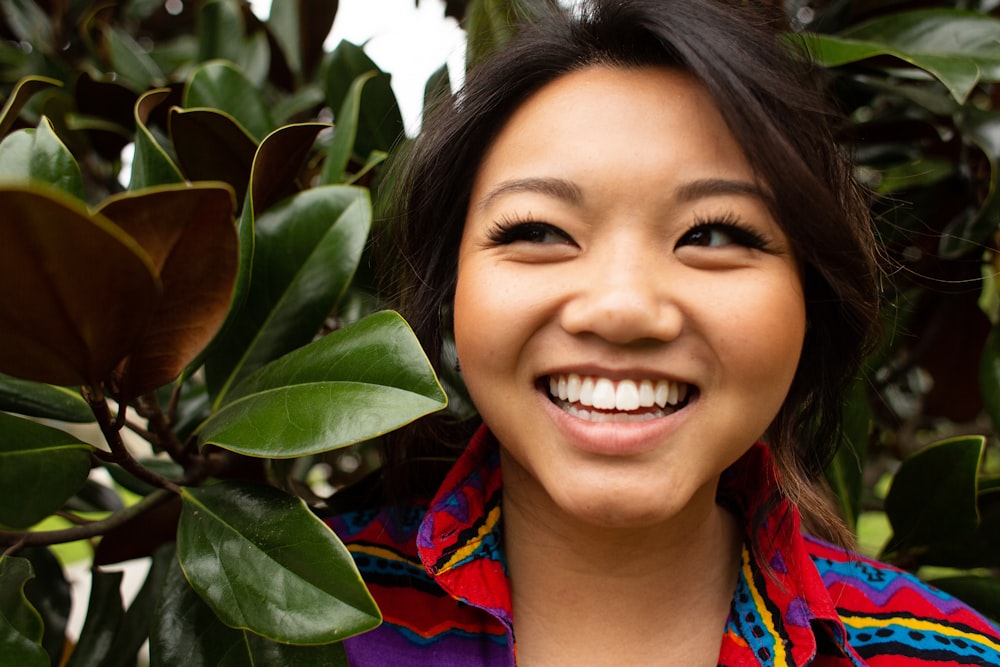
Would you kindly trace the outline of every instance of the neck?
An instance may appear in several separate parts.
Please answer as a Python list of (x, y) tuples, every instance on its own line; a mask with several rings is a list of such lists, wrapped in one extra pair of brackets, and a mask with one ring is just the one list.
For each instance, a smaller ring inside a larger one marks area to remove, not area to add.
[[(504, 490), (505, 547), (512, 585), (515, 627), (520, 665), (573, 664), (714, 664), (736, 581), (743, 533), (738, 520), (714, 502), (714, 485), (682, 515), (660, 524), (626, 528), (595, 526), (574, 520), (550, 503), (526, 501)], [(568, 660), (567, 650), (577, 651), (576, 660)]]

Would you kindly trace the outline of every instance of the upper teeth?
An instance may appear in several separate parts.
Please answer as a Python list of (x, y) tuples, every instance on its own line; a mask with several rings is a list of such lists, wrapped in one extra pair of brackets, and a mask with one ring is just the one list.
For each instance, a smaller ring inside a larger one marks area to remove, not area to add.
[(616, 381), (606, 378), (586, 376), (571, 373), (564, 375), (553, 375), (549, 377), (550, 394), (559, 399), (603, 410), (631, 411), (644, 407), (657, 406), (663, 409), (667, 404), (675, 406), (686, 398), (688, 385), (667, 380), (620, 380)]

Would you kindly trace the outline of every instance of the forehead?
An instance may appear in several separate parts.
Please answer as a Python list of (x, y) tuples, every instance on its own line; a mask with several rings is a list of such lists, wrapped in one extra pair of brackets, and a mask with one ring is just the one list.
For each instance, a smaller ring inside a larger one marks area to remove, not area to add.
[(670, 188), (680, 179), (724, 178), (756, 182), (755, 173), (709, 92), (696, 78), (682, 71), (664, 66), (630, 67), (590, 66), (561, 76), (535, 92), (513, 112), (487, 150), (477, 172), (473, 188), (473, 205), (497, 184), (512, 179), (559, 177), (578, 184), (585, 190), (608, 187), (623, 194), (631, 187)]

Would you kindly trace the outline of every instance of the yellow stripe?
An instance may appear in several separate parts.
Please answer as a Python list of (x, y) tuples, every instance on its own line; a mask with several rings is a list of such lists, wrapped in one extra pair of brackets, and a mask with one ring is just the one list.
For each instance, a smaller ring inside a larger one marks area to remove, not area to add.
[(377, 546), (361, 544), (347, 544), (348, 551), (354, 553), (360, 553), (383, 559), (394, 561), (410, 563), (416, 563), (416, 561), (403, 557), (392, 550)]
[(486, 517), (475, 538), (468, 541), (465, 546), (457, 550), (449, 560), (437, 570), (439, 572), (445, 572), (466, 558), (478, 548), (483, 538), (491, 532), (498, 521), (500, 516), (500, 509), (499, 505), (493, 508)]
[(881, 628), (896, 625), (909, 629), (926, 631), (964, 639), (980, 645), (985, 645), (996, 651), (1000, 651), (1000, 645), (987, 636), (977, 633), (963, 631), (949, 625), (942, 624), (937, 622), (907, 617), (873, 618), (862, 616), (845, 616), (841, 617), (845, 624), (857, 628)]
[(773, 619), (754, 583), (752, 571), (750, 567), (750, 558), (746, 546), (743, 546), (743, 573), (754, 602), (762, 621), (771, 636), (775, 638), (774, 645), (774, 664), (780, 667), (788, 665), (788, 660), (783, 639), (778, 633), (773, 623)]

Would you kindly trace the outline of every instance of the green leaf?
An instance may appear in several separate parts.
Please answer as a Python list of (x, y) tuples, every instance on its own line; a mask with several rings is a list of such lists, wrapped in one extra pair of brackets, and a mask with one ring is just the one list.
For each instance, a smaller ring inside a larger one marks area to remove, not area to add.
[[(220, 388), (216, 393), (218, 404), (235, 382), (273, 359), (311, 341), (343, 294), (357, 267), (371, 224), (371, 208), (366, 189), (343, 186), (326, 186), (306, 190), (263, 213), (255, 221), (255, 251), (252, 280), (242, 310), (234, 318), (216, 357), (209, 357), (207, 369), (210, 384)], [(226, 378), (220, 386), (219, 378)]]
[(30, 76), (20, 79), (0, 110), (0, 138), (4, 137), (15, 124), (21, 111), (33, 95), (43, 89), (54, 86), (62, 86), (61, 82), (55, 79), (39, 76)]
[(1000, 429), (1000, 332), (995, 325), (991, 331), (983, 347), (980, 365), (980, 384), (984, 406), (992, 421), (995, 428)]
[(103, 665), (121, 627), (124, 617), (124, 611), (120, 589), (123, 573), (119, 571), (113, 572), (105, 572), (95, 568), (91, 572), (91, 591), (87, 609), (87, 615), (76, 646), (67, 663), (67, 667), (88, 667), (92, 665)]
[(927, 9), (896, 13), (855, 26), (836, 37), (816, 34), (803, 35), (810, 52), (824, 66), (833, 67), (879, 56), (892, 56), (928, 72), (944, 84), (958, 102), (963, 103), (980, 80), (997, 81), (1000, 77), (1000, 44), (996, 37), (1000, 30), (1000, 20), (975, 12), (946, 9)]
[(357, 136), (362, 92), (366, 83), (377, 75), (377, 71), (371, 71), (357, 77), (352, 83), (338, 115), (333, 138), (325, 161), (321, 178), (322, 183), (331, 185), (343, 182), (346, 169), (352, 155)]
[(143, 94), (137, 101), (134, 107), (134, 115), (137, 128), (129, 189), (135, 190), (157, 185), (183, 182), (184, 178), (173, 161), (159, 144), (147, 126), (147, 122), (152, 111), (162, 102), (170, 96), (170, 89), (154, 89)]
[(275, 641), (300, 645), (316, 645), (339, 641), (377, 626), (382, 619), (354, 564), (353, 559), (331, 530), (299, 500), (270, 487), (228, 482), (196, 489), (184, 488), (182, 512), (177, 537), (178, 558), (188, 581), (222, 621), (233, 628), (246, 629)]
[(928, 583), (960, 599), (978, 611), (991, 618), (995, 623), (1000, 621), (1000, 577), (992, 576), (966, 575), (959, 575), (932, 579)]
[(30, 562), (25, 559), (0, 555), (0, 645), (3, 649), (3, 660), (7, 664), (23, 667), (47, 667), (49, 663), (48, 657), (41, 644), (43, 632), (42, 620), (38, 613), (25, 596), (24, 589), (26, 582), (34, 577)]
[(398, 314), (386, 310), (334, 332), (265, 366), (233, 389), (226, 406), (207, 420), (199, 434), (202, 441), (253, 456), (285, 458), (322, 452), (376, 437), (444, 407), (448, 401), (413, 333)]
[(56, 510), (82, 487), (89, 474), (91, 447), (68, 433), (5, 413), (0, 413), (0, 524), (18, 529), (30, 527)]
[(324, 0), (291, 0), (271, 4), (268, 25), (274, 38), (281, 47), (290, 68), (299, 80), (308, 79), (324, 54), (323, 45), (333, 25), (338, 4)]
[(105, 660), (101, 663), (102, 667), (130, 667), (135, 665), (137, 654), (150, 635), (150, 624), (153, 617), (157, 598), (161, 595), (168, 570), (176, 562), (174, 546), (170, 544), (157, 550), (153, 557), (145, 582), (124, 614), (120, 628), (116, 633)]
[(977, 477), (985, 439), (980, 436), (968, 436), (941, 441), (926, 447), (907, 459), (896, 473), (885, 501), (885, 508), (894, 532), (886, 551), (887, 555), (933, 543), (967, 538), (975, 532), (979, 524), (977, 504)]
[(893, 165), (882, 171), (882, 178), (877, 189), (878, 194), (886, 195), (902, 191), (928, 187), (940, 182), (951, 176), (955, 170), (953, 163), (947, 160), (930, 158), (918, 158), (907, 162)]
[(213, 61), (203, 65), (194, 71), (185, 88), (184, 104), (185, 108), (202, 107), (219, 110), (231, 116), (257, 141), (261, 140), (275, 128), (275, 124), (258, 90), (235, 65), (225, 61)]
[(865, 379), (859, 379), (852, 387), (845, 406), (842, 443), (826, 471), (826, 478), (837, 499), (846, 522), (852, 529), (856, 528), (858, 516), (860, 511), (864, 464), (866, 459), (869, 434), (871, 430), (871, 415), (868, 403)]
[(131, 35), (117, 28), (109, 27), (104, 31), (104, 41), (110, 57), (115, 74), (133, 83), (137, 91), (143, 91), (152, 88), (165, 82), (166, 78), (154, 61)]
[(48, 184), (59, 189), (80, 200), (85, 199), (80, 168), (70, 152), (56, 134), (50, 121), (43, 117), (36, 130), (28, 129), (12, 133), (0, 143), (0, 181), (25, 184), (35, 181)]
[(95, 418), (89, 406), (80, 394), (78, 390), (22, 380), (0, 373), (0, 410), (21, 414), (27, 416), (79, 423), (93, 422)]
[(963, 539), (955, 540), (944, 540), (927, 545), (917, 554), (919, 564), (963, 569), (984, 568), (993, 568), (1000, 565), (1000, 542), (996, 538), (1000, 531), (1000, 490), (993, 479), (992, 489), (989, 480), (981, 479), (977, 502), (980, 521), (976, 531)]
[[(342, 109), (351, 87), (358, 77), (375, 70), (378, 74), (365, 85), (361, 98), (357, 135), (354, 145), (354, 153), (365, 157), (375, 151), (388, 152), (405, 133), (401, 113), (391, 86), (391, 77), (381, 71), (360, 46), (342, 41), (330, 56), (326, 77), (326, 103), (333, 109)], [(341, 119), (336, 117), (335, 122), (340, 123)]]
[(180, 664), (189, 667), (243, 667), (247, 665), (280, 665), (284, 667), (347, 667), (347, 659), (341, 643), (316, 646), (296, 646), (274, 642), (244, 630), (237, 630), (224, 625), (188, 584), (175, 558), (167, 573), (162, 595), (158, 602), (151, 628), (150, 645), (151, 667), (173, 667)]
[(232, 0), (210, 0), (203, 3), (199, 9), (197, 30), (199, 47), (198, 54), (198, 62), (204, 62), (214, 59), (223, 59), (239, 63), (242, 42), (246, 33), (246, 29), (239, 5)]
[(982, 150), (988, 160), (990, 168), (987, 194), (983, 204), (975, 214), (959, 220), (958, 224), (949, 226), (941, 235), (941, 254), (950, 258), (955, 258), (973, 251), (978, 252), (984, 245), (992, 242), (992, 236), (1000, 226), (1000, 112), (969, 109), (962, 114), (959, 126), (965, 137)]
[(23, 590), (29, 603), (38, 611), (44, 626), (42, 643), (52, 665), (59, 665), (66, 646), (66, 631), (72, 603), (71, 595), (72, 589), (64, 574), (62, 566), (50, 549), (42, 547), (30, 547), (18, 553), (29, 561), (36, 576), (28, 581)]

